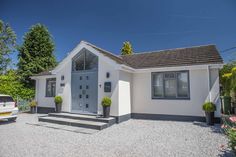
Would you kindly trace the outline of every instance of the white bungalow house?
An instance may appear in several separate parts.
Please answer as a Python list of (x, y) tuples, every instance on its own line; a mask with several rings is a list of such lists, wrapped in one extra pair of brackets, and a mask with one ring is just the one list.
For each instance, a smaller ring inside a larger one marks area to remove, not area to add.
[(204, 116), (202, 109), (202, 104), (207, 101), (213, 101), (217, 106), (216, 117), (220, 117), (220, 113), (221, 107), (219, 97), (219, 69), (223, 66), (223, 61), (219, 53), (214, 45), (198, 46), (194, 47), (139, 53), (134, 53), (133, 55), (121, 56), (115, 55), (107, 51), (85, 41), (81, 41), (56, 68), (33, 76), (32, 77), (36, 82), (36, 93), (35, 97), (38, 104), (38, 112), (53, 112), (55, 107), (54, 102), (54, 96), (59, 95), (63, 97), (62, 111), (71, 113), (102, 114), (101, 100), (105, 96), (112, 98), (111, 115), (117, 118), (119, 122), (132, 118), (159, 119), (178, 120), (202, 120)]

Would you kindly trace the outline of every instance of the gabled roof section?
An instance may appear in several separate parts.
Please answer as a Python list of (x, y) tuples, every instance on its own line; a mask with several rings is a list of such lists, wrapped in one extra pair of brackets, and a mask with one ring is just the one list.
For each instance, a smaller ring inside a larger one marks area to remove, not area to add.
[(136, 53), (132, 55), (121, 56), (124, 62), (133, 68), (138, 69), (148, 68), (163, 67), (184, 66), (196, 65), (207, 64), (222, 64), (223, 60), (215, 46), (216, 45), (208, 45), (204, 46), (199, 46), (186, 48), (182, 48), (166, 50), (149, 52), (140, 53)]
[(121, 57), (113, 54), (114, 53), (112, 53), (108, 51), (98, 47), (88, 42), (84, 41), (81, 41), (84, 43), (90, 46), (95, 49), (101, 53), (105, 56), (106, 56), (111, 59), (115, 61), (119, 64), (125, 64), (125, 63)]
[[(214, 64), (223, 64), (223, 60), (220, 55), (215, 45), (209, 45), (190, 47), (165, 50), (148, 52), (136, 53), (135, 53), (131, 55), (119, 56), (112, 53), (96, 46), (90, 43), (85, 41), (81, 41), (79, 45), (77, 45), (77, 48), (80, 44), (84, 44), (91, 47), (100, 53), (114, 61), (119, 64), (122, 64), (130, 67), (136, 69), (155, 68), (164, 67), (187, 66), (195, 65)], [(35, 75), (34, 76), (52, 75), (52, 71), (48, 70)], [(63, 64), (61, 63), (58, 65), (63, 66)], [(65, 62), (65, 58), (62, 62)], [(72, 52), (74, 51), (73, 49)]]

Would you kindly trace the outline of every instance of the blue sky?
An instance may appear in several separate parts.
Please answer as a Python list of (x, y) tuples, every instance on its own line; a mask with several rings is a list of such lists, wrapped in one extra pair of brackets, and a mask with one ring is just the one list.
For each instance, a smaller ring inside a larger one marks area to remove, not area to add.
[[(53, 37), (56, 47), (55, 54), (59, 62), (83, 39), (114, 53), (119, 54), (123, 41), (127, 40), (131, 42), (135, 52), (168, 49), (182, 47), (187, 47), (200, 45), (213, 44), (217, 45), (218, 50), (224, 50), (236, 46), (236, 0), (141, 0), (121, 0), (117, 1), (113, 0), (30, 0), (0, 0), (0, 19), (10, 24), (16, 33), (18, 38), (17, 40), (18, 44), (22, 43), (23, 36), (28, 30), (30, 26), (39, 23), (46, 25)], [(236, 59), (236, 49), (221, 53), (225, 61), (232, 59)], [(16, 52), (13, 56), (13, 62), (17, 61)]]

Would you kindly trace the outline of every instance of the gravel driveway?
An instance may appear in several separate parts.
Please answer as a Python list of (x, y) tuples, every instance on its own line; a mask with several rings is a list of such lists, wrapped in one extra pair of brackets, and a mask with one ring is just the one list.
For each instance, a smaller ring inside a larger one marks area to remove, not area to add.
[(207, 127), (201, 123), (180, 122), (166, 121), (136, 120), (133, 119), (92, 134), (86, 134), (78, 133), (57, 129), (48, 128), (40, 126), (29, 125), (29, 123), (37, 122), (37, 115), (25, 114), (20, 114), (16, 123), (4, 123), (0, 122), (0, 156), (3, 157), (94, 157), (145, 157), (186, 157), (190, 157), (194, 156), (199, 157), (228, 156), (232, 156), (226, 147), (227, 143), (227, 138), (219, 131), (219, 125), (212, 127)]

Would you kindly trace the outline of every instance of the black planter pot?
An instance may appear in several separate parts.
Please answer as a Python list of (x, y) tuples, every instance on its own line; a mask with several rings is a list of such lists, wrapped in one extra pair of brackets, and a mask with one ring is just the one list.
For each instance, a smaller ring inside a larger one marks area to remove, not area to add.
[(30, 107), (30, 111), (32, 114), (36, 113), (36, 107)]
[(61, 112), (61, 106), (63, 105), (59, 104), (55, 104), (56, 108), (56, 112), (59, 113)]
[(206, 120), (207, 125), (214, 125), (214, 112), (205, 112)]
[(110, 106), (103, 106), (103, 117), (105, 118), (109, 118), (110, 114)]

